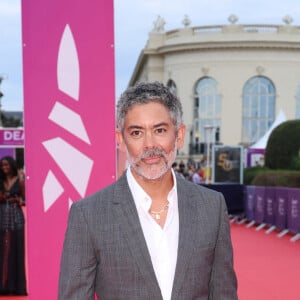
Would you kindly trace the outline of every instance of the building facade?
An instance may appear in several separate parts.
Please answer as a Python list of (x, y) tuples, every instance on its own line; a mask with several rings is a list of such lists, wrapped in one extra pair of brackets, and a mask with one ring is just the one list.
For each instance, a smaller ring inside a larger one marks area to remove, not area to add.
[(278, 113), (283, 111), (287, 119), (300, 118), (300, 26), (292, 26), (292, 18), (288, 16), (284, 18), (282, 25), (259, 24), (238, 24), (238, 18), (232, 14), (228, 19), (230, 23), (223, 25), (191, 27), (187, 16), (183, 21), (183, 27), (168, 31), (164, 30), (164, 20), (159, 17), (154, 24), (154, 28), (149, 34), (149, 38), (139, 57), (130, 81), (129, 85), (133, 85), (139, 81), (152, 81), (157, 80), (169, 85), (182, 101), (184, 112), (184, 120), (187, 127), (187, 133), (185, 145), (180, 155), (189, 157), (203, 153), (208, 140), (212, 143), (219, 143), (225, 145), (239, 145), (250, 146), (259, 140), (272, 125)]

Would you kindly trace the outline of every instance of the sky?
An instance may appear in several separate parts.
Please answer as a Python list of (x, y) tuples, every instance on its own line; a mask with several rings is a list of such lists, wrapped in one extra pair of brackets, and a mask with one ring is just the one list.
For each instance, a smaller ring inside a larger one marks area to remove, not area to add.
[[(182, 21), (186, 15), (191, 19), (191, 26), (220, 25), (228, 23), (228, 17), (232, 14), (237, 15), (239, 24), (283, 24), (282, 18), (289, 14), (293, 19), (293, 25), (300, 26), (300, 9), (299, 0), (287, 0), (283, 1), (265, 0), (145, 0), (114, 0), (115, 60), (115, 88), (116, 99), (127, 86), (141, 51), (145, 47), (149, 33), (153, 28), (153, 23), (159, 15), (165, 20), (165, 31), (182, 28)], [(1, 100), (1, 109), (8, 111), (23, 109), (22, 62), (21, 11), (21, 0), (0, 0), (0, 74), (4, 79), (0, 86), (0, 90), (4, 95)]]

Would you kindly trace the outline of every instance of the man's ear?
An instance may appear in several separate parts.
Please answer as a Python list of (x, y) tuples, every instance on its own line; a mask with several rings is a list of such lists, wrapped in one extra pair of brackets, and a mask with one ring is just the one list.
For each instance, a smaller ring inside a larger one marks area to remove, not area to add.
[(186, 130), (186, 126), (183, 124), (181, 124), (177, 132), (177, 148), (180, 149), (183, 147), (184, 143), (185, 136)]
[(126, 148), (123, 137), (122, 133), (118, 130), (116, 130), (116, 139), (118, 146), (121, 151), (125, 152)]

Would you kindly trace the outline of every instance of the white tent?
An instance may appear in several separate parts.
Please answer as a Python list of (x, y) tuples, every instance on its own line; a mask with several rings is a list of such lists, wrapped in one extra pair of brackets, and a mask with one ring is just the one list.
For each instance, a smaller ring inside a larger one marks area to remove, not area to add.
[(254, 144), (251, 146), (250, 147), (250, 148), (255, 149), (264, 149), (266, 148), (269, 137), (271, 134), (274, 128), (275, 128), (282, 123), (286, 121), (286, 117), (283, 111), (281, 110), (280, 110), (275, 121), (274, 122), (267, 132)]

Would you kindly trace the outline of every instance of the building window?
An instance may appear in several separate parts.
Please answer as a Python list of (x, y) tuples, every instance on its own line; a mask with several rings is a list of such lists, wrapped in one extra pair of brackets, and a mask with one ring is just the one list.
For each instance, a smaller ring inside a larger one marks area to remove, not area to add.
[(221, 110), (221, 96), (217, 92), (217, 83), (215, 79), (208, 77), (204, 77), (198, 81), (195, 88), (194, 109), (194, 122), (193, 126), (194, 136), (194, 143), (196, 138), (200, 142), (205, 142), (205, 131), (204, 127), (208, 125), (213, 126), (216, 130), (218, 127), (218, 134), (220, 134)]
[(170, 90), (176, 97), (177, 93), (177, 87), (175, 83), (172, 79), (169, 79), (167, 83), (167, 88), (168, 86)]
[(297, 89), (296, 100), (296, 108), (295, 117), (296, 119), (300, 119), (300, 87), (299, 85)]
[(247, 81), (244, 87), (243, 92), (243, 103), (242, 126), (242, 142), (248, 145), (254, 143), (260, 139), (266, 132), (270, 127), (274, 121), (275, 107), (275, 88), (272, 82), (267, 78), (262, 76), (258, 76), (252, 78)]

